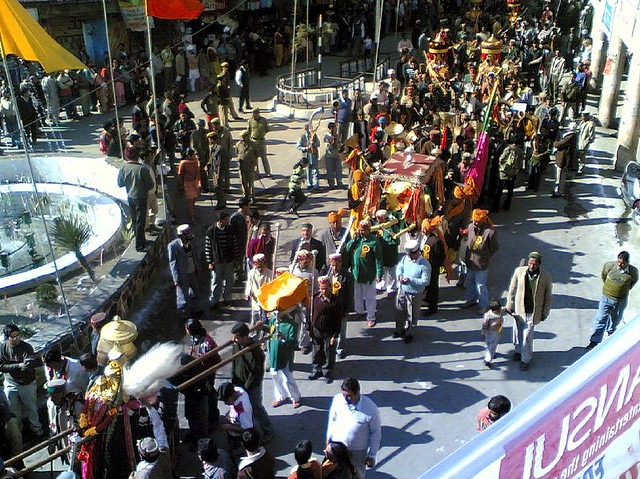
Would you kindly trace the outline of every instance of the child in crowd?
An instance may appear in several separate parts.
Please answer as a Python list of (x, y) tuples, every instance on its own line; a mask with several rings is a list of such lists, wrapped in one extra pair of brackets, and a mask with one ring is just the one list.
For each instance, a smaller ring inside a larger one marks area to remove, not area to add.
[(292, 470), (287, 479), (322, 479), (322, 466), (312, 455), (312, 443), (308, 440), (304, 440), (299, 442), (298, 443), (294, 451), (294, 456), (297, 464)]
[(511, 410), (511, 402), (506, 396), (498, 395), (491, 398), (488, 403), (487, 407), (481, 409), (477, 415), (477, 430), (483, 431)]
[(481, 334), (485, 341), (486, 349), (484, 360), (485, 366), (491, 368), (493, 359), (499, 342), (503, 327), (504, 319), (504, 312), (501, 304), (498, 300), (494, 300), (489, 303), (489, 310), (485, 313), (483, 318)]

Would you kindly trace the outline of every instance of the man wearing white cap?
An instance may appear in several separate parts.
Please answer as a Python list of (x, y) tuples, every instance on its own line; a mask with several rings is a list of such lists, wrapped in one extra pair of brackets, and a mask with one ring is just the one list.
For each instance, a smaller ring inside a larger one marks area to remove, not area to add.
[(389, 84), (389, 90), (393, 95), (394, 98), (400, 98), (401, 88), (401, 82), (398, 80), (396, 72), (394, 69), (389, 69), (387, 73), (388, 73), (389, 78), (384, 81)]
[(188, 314), (193, 299), (197, 297), (198, 289), (198, 276), (197, 259), (198, 255), (195, 253), (192, 241), (193, 237), (192, 230), (188, 224), (182, 224), (177, 227), (178, 238), (170, 242), (168, 246), (168, 257), (170, 269), (176, 291), (176, 301), (177, 307), (180, 312)]
[(273, 279), (273, 271), (268, 268), (265, 254), (259, 253), (252, 256), (252, 268), (248, 271), (245, 287), (245, 297), (247, 301), (251, 301), (251, 325), (253, 326), (257, 321), (264, 320), (263, 311), (257, 299), (261, 286)]
[(137, 442), (137, 446), (141, 461), (137, 464), (136, 469), (131, 477), (134, 479), (170, 479), (174, 477), (167, 435), (160, 416), (156, 409), (152, 407), (146, 407), (153, 430), (153, 437), (146, 437)]
[(48, 381), (45, 385), (49, 398), (47, 402), (47, 406), (51, 430), (52, 434), (57, 434), (70, 428), (77, 427), (81, 412), (82, 413), (84, 393), (66, 391), (67, 381), (60, 378), (56, 378)]
[(410, 343), (413, 339), (411, 332), (413, 326), (416, 326), (420, 317), (421, 298), (425, 289), (429, 285), (431, 273), (431, 265), (421, 255), (418, 240), (408, 240), (405, 245), (406, 254), (397, 265), (397, 278), (400, 285), (396, 299), (396, 307), (399, 311), (396, 321), (396, 329), (393, 334), (394, 338), (403, 338), (406, 343)]

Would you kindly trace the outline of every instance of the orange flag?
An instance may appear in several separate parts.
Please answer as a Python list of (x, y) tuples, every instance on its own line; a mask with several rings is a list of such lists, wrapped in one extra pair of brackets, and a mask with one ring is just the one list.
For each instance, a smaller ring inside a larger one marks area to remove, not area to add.
[(147, 15), (160, 19), (187, 20), (197, 19), (202, 13), (204, 6), (203, 2), (199, 0), (147, 0)]

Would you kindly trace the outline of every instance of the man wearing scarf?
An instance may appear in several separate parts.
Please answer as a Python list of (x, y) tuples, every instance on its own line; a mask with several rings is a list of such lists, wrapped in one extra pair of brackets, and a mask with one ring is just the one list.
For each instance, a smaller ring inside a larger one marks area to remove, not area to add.
[(539, 252), (531, 252), (528, 256), (527, 265), (516, 268), (512, 277), (508, 292), (506, 310), (514, 317), (513, 342), (515, 348), (514, 361), (520, 361), (520, 369), (525, 372), (529, 369), (533, 353), (534, 330), (536, 325), (547, 318), (550, 312), (552, 293), (552, 277), (547, 271), (540, 268), (542, 257)]
[(342, 208), (341, 211), (332, 211), (329, 213), (327, 218), (329, 226), (321, 235), (320, 239), (324, 245), (327, 258), (331, 255), (337, 252), (337, 249), (347, 233), (346, 227), (342, 226)]
[(467, 308), (478, 304), (477, 312), (481, 315), (487, 310), (489, 301), (487, 285), (490, 262), (491, 258), (499, 248), (496, 232), (488, 215), (488, 210), (474, 209), (472, 213), (472, 222), (468, 228), (465, 262), (467, 269), (465, 282), (466, 294), (466, 301), (462, 307)]

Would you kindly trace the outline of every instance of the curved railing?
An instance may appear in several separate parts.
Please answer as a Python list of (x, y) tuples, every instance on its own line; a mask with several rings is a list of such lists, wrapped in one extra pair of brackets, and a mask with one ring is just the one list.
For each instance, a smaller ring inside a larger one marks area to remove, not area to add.
[[(304, 108), (313, 109), (321, 106), (330, 107), (334, 101), (340, 97), (342, 90), (347, 89), (352, 96), (355, 89), (365, 90), (367, 78), (372, 76), (371, 72), (356, 73), (354, 77), (350, 78), (323, 76), (318, 68), (311, 68), (297, 71), (293, 75), (285, 74), (278, 77), (276, 85), (277, 91), (277, 101), (282, 104), (288, 105), (298, 108)], [(378, 63), (374, 71), (376, 80), (382, 77), (388, 68), (389, 64), (389, 58)]]

